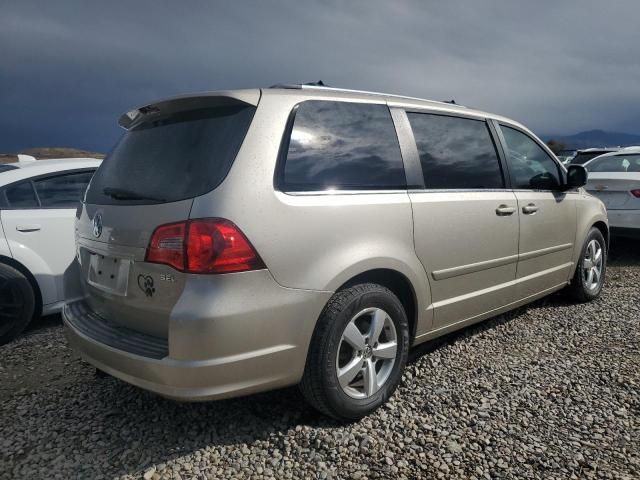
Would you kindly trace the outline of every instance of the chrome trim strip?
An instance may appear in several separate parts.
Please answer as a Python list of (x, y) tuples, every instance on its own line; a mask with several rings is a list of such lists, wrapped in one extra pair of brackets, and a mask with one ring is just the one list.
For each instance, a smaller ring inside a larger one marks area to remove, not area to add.
[(432, 303), (432, 307), (435, 311), (439, 308), (478, 297), (504, 289), (513, 287), (519, 284), (523, 284), (530, 280), (554, 273), (566, 269), (570, 268), (575, 264), (572, 262), (568, 262), (560, 265), (519, 278), (480, 290), (474, 291), (458, 296)]
[(519, 261), (527, 260), (548, 254), (557, 252), (569, 249), (573, 247), (573, 243), (568, 243), (566, 244), (558, 245), (538, 250), (527, 252), (519, 255)]
[(283, 191), (284, 194), (294, 196), (307, 196), (330, 195), (343, 195), (372, 194), (407, 194), (407, 189), (383, 190), (341, 190), (335, 189), (333, 190), (303, 191)]
[(488, 269), (493, 268), (531, 259), (548, 254), (557, 252), (569, 249), (573, 247), (573, 243), (568, 243), (528, 252), (521, 254), (508, 256), (490, 260), (434, 271), (431, 274), (434, 280), (442, 280), (458, 276), (477, 272)]
[(461, 189), (418, 189), (412, 188), (407, 191), (413, 194), (426, 194), (449, 193), (472, 193), (509, 192), (513, 192), (513, 190), (509, 188), (503, 188), (481, 189), (473, 188), (465, 189), (459, 188)]
[(441, 280), (476, 272), (488, 269), (515, 263), (518, 261), (518, 254), (509, 256), (475, 263), (461, 266), (444, 269), (432, 272), (432, 277), (436, 280)]
[[(401, 193), (422, 194), (453, 193), (478, 193), (501, 192), (538, 192), (559, 193), (555, 191), (531, 190), (523, 190), (521, 189), (515, 190), (508, 188), (478, 189), (433, 189), (409, 188), (407, 189), (394, 189), (384, 190), (380, 189), (362, 190), (337, 190), (297, 191), (292, 191), (284, 190), (283, 193), (290, 195), (333, 195), (346, 194), (350, 195), (359, 194), (378, 194)], [(563, 194), (580, 193), (573, 191), (559, 192)]]

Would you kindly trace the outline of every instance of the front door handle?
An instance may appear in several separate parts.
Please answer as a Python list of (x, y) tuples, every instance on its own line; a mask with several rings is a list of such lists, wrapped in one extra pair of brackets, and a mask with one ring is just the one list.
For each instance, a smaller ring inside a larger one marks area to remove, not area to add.
[(524, 214), (533, 214), (537, 212), (538, 211), (538, 207), (533, 203), (529, 203), (529, 204), (523, 207), (522, 210)]
[(22, 232), (31, 232), (38, 231), (42, 228), (39, 224), (20, 224), (16, 226), (16, 230)]
[(499, 216), (504, 216), (511, 215), (517, 210), (515, 209), (517, 208), (503, 204), (496, 209), (496, 214)]

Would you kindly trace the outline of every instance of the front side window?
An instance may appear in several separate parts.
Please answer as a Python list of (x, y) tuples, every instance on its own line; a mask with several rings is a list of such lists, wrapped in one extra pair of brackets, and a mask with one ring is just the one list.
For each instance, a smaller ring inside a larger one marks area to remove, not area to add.
[(55, 208), (75, 208), (82, 198), (88, 184), (94, 172), (79, 172), (40, 179), (35, 181), (35, 187), (42, 207)]
[(640, 172), (640, 154), (634, 155), (617, 155), (596, 159), (587, 166), (587, 169), (592, 172)]
[(515, 129), (501, 125), (500, 127), (504, 137), (507, 149), (507, 155), (510, 163), (513, 188), (520, 189), (553, 190), (559, 188), (561, 184), (559, 168), (555, 161), (533, 140), (525, 134)]
[(485, 121), (450, 116), (420, 113), (407, 113), (415, 137), (423, 173), (426, 189), (491, 189), (504, 188), (504, 182), (497, 153)]
[(15, 209), (22, 209), (35, 208), (39, 207), (38, 201), (35, 194), (31, 181), (23, 181), (10, 186), (5, 190), (3, 202), (8, 208)]
[(299, 105), (296, 112), (284, 166), (280, 180), (280, 187), (288, 191), (307, 191), (363, 189), (397, 189), (406, 188), (404, 168), (394, 125), (387, 105), (323, 101), (306, 101)]

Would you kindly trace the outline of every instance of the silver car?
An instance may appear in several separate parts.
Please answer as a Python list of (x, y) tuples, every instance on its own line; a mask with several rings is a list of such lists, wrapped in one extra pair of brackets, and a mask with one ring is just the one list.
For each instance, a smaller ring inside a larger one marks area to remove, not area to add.
[(640, 239), (640, 147), (627, 147), (616, 152), (605, 154), (597, 157), (588, 162), (584, 166), (589, 172), (589, 181), (585, 187), (588, 191), (602, 200), (608, 211), (611, 233), (615, 236), (623, 236)]
[(566, 287), (579, 302), (594, 299), (602, 291), (609, 233), (604, 205), (583, 190), (587, 174), (582, 166), (563, 167), (545, 145), (525, 127), (509, 119), (451, 104), (375, 93), (296, 85), (252, 90), (221, 91), (173, 98), (130, 110), (119, 119), (126, 133), (93, 177), (76, 218), (77, 253), (84, 281), (85, 298), (64, 307), (67, 339), (89, 363), (118, 378), (167, 397), (184, 400), (220, 399), (298, 384), (309, 402), (321, 412), (346, 421), (360, 418), (387, 401), (399, 383), (410, 347), (504, 312)]

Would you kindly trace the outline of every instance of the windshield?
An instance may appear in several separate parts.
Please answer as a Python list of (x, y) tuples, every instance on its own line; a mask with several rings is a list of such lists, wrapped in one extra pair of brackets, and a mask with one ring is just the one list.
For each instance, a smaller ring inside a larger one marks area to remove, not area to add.
[(243, 141), (256, 109), (249, 105), (203, 109), (177, 113), (169, 117), (142, 124), (127, 132), (103, 162), (90, 183), (85, 202), (92, 204), (149, 204), (177, 201), (202, 195), (216, 188), (226, 176)]
[(640, 154), (636, 154), (634, 155), (616, 155), (594, 160), (592, 163), (587, 166), (588, 170), (592, 172), (640, 172)]

